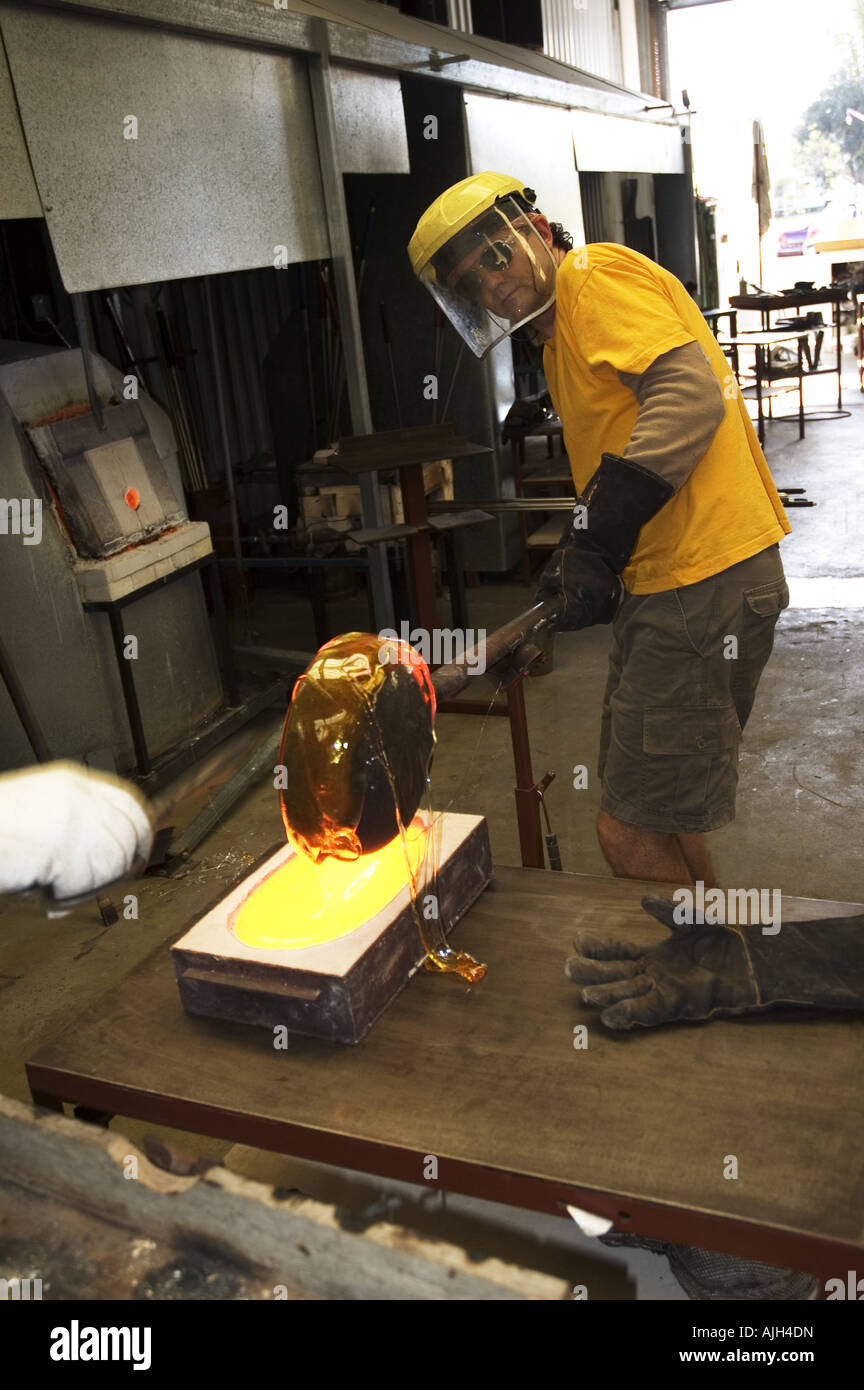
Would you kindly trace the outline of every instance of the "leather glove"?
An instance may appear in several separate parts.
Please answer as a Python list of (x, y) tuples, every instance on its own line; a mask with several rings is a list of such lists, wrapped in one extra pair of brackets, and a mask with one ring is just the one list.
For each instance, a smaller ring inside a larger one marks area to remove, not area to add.
[[(643, 525), (653, 517), (675, 492), (671, 483), (631, 460), (605, 453), (567, 525), (557, 548), (542, 573), (534, 603), (555, 599), (561, 601), (561, 612), (555, 626), (560, 630), (573, 630), (613, 620), (624, 592), (619, 576), (628, 563)], [(580, 505), (587, 509), (587, 517), (578, 511)]]
[(776, 935), (764, 935), (760, 926), (679, 925), (674, 921), (675, 904), (662, 898), (644, 897), (641, 906), (670, 929), (673, 937), (647, 948), (619, 939), (580, 932), (574, 941), (578, 954), (568, 959), (564, 973), (581, 985), (584, 1002), (602, 1007), (601, 1022), (615, 1029), (760, 1012), (782, 1004), (864, 1011), (864, 914), (784, 924)]
[(37, 886), (51, 887), (57, 899), (87, 894), (123, 876), (138, 858), (146, 860), (152, 846), (153, 828), (145, 799), (131, 784), (113, 776), (92, 771), (71, 762), (58, 762), (0, 776), (0, 892), (23, 892)]

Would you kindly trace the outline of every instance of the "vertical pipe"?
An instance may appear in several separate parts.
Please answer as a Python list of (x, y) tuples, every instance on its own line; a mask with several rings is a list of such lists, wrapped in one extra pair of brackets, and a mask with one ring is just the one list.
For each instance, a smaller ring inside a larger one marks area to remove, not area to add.
[(517, 783), (515, 796), (522, 862), (524, 867), (545, 868), (542, 828), (540, 817), (540, 800), (537, 788), (534, 784), (522, 676), (507, 688), (507, 702)]
[(93, 378), (89, 341), (89, 334), (86, 315), (86, 307), (82, 293), (75, 293), (70, 296), (72, 303), (74, 319), (82, 355), (83, 367), (91, 411), (98, 429), (103, 432), (106, 427), (104, 422), (101, 405)]
[(125, 638), (122, 614), (117, 602), (113, 601), (106, 605), (109, 622), (131, 735), (135, 752), (137, 772), (143, 777), (151, 772), (151, 766), (134, 679), (131, 661), (127, 660), (124, 653)]
[(249, 272), (241, 272), (231, 276), (229, 289), (236, 327), (236, 345), (239, 349), (244, 385), (244, 417), (247, 435), (256, 467), (261, 467), (268, 451), (266, 432), (267, 409), (261, 386), (259, 354), (254, 333), (252, 306), (244, 283)]
[[(245, 612), (245, 587), (238, 515), (224, 390), (213, 306), (212, 290), (209, 278), (204, 279), (207, 314), (219, 427), (223, 451), (225, 478), (229, 499), (231, 518), (233, 547), (242, 603)], [(247, 614), (247, 640), (249, 635)]]
[[(331, 86), (329, 43), (326, 20), (316, 18), (311, 21), (312, 36), (319, 49), (308, 56), (311, 93), (340, 322), (353, 431), (357, 434), (369, 434), (373, 431), (344, 189), (338, 152)], [(394, 608), (384, 546), (372, 547), (369, 562), (369, 572), (378, 629), (394, 626)], [(382, 527), (383, 517), (377, 473), (363, 473), (361, 477), (361, 500), (364, 528)]]
[(11, 701), (37, 760), (41, 763), (50, 762), (52, 755), (37, 719), (28, 699), (26, 692), (18, 677), (10, 657), (0, 639), (0, 680), (5, 686)]
[(247, 465), (254, 456), (255, 443), (249, 422), (248, 398), (250, 389), (246, 371), (245, 354), (241, 345), (238, 317), (232, 289), (233, 274), (218, 277), (215, 287), (222, 333), (218, 346), (227, 367), (225, 382), (227, 395), (231, 401), (231, 409), (228, 418), (229, 431), (233, 427), (235, 439), (234, 455), (239, 466)]
[(431, 545), (427, 514), (423, 468), (420, 464), (401, 467), (399, 471), (404, 517), (406, 525), (424, 528), (409, 537), (408, 542), (412, 573), (412, 587), (419, 625), (431, 634), (437, 626), (437, 607)]

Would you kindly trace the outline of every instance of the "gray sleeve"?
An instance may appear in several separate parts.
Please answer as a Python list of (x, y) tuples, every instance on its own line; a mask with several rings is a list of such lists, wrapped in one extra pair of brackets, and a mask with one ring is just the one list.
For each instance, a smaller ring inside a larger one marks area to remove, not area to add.
[(636, 395), (640, 407), (630, 440), (622, 455), (667, 480), (677, 492), (707, 451), (725, 415), (725, 402), (720, 384), (701, 345), (694, 341), (660, 355), (640, 376), (619, 372), (619, 380)]

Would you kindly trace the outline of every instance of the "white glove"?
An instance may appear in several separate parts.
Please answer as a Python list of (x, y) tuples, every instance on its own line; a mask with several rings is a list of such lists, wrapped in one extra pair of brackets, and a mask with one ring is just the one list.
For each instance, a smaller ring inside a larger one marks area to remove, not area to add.
[(71, 762), (57, 762), (0, 776), (0, 892), (22, 892), (38, 885), (51, 886), (57, 899), (89, 893), (127, 873), (138, 856), (146, 860), (152, 846), (153, 828), (145, 799), (132, 784), (107, 774), (92, 771)]

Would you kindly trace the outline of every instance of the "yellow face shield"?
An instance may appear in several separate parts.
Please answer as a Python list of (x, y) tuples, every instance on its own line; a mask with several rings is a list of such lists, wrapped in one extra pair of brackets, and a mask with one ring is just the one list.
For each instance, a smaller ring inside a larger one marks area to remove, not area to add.
[(418, 276), (478, 359), (515, 330), (540, 315), (554, 302), (557, 264), (551, 250), (528, 217), (512, 197), (504, 197), (455, 234), (430, 259)]

